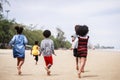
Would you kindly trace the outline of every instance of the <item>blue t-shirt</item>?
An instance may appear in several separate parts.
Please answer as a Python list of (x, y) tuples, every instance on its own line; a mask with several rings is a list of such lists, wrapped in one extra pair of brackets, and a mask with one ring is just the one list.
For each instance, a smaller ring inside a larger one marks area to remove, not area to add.
[(23, 58), (25, 57), (25, 46), (28, 42), (27, 38), (22, 34), (17, 34), (16, 36), (15, 34), (9, 43), (13, 48), (13, 56), (14, 58), (18, 57)]

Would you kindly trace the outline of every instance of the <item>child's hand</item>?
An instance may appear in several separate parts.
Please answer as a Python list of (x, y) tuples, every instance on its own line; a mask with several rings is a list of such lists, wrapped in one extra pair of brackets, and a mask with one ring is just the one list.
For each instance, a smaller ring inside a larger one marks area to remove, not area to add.
[(11, 49), (13, 47), (9, 45), (9, 46), (6, 47), (9, 49)]
[(57, 56), (55, 53), (53, 54), (56, 56)]
[(54, 49), (52, 53), (52, 54), (56, 56), (56, 55), (54, 51)]
[(73, 50), (73, 48), (70, 48), (70, 50)]

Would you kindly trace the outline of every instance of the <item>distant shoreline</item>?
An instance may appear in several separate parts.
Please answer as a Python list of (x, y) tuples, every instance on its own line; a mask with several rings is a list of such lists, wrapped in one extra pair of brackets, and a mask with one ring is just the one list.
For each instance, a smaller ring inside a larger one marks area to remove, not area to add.
[(120, 52), (120, 49), (96, 49), (94, 50), (105, 51), (115, 51)]

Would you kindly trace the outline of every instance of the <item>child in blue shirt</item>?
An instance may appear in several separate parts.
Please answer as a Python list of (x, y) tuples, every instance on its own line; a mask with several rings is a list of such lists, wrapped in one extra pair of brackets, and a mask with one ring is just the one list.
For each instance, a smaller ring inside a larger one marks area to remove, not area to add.
[(21, 73), (21, 66), (23, 65), (25, 57), (25, 46), (28, 42), (27, 38), (22, 34), (23, 28), (23, 27), (16, 26), (15, 29), (17, 32), (17, 34), (13, 36), (13, 37), (9, 43), (11, 47), (12, 45), (13, 49), (13, 57), (16, 58), (17, 58), (17, 63), (18, 75), (21, 75), (22, 71)]

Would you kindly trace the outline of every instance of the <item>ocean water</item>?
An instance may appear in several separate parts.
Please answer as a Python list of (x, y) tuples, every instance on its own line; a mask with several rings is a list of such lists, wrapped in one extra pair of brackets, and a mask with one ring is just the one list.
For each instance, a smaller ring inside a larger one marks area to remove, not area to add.
[(97, 49), (95, 50), (106, 51), (115, 51), (120, 52), (120, 49)]

